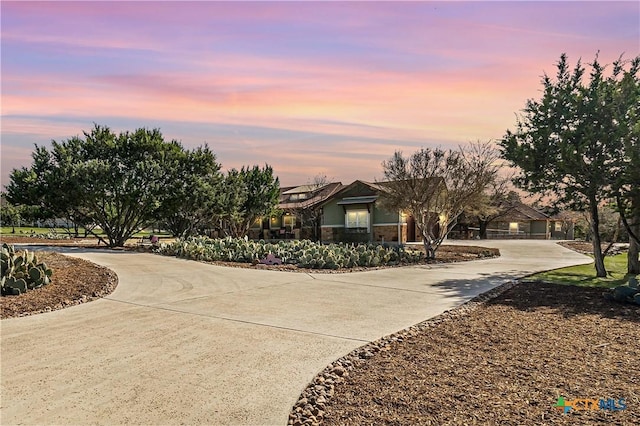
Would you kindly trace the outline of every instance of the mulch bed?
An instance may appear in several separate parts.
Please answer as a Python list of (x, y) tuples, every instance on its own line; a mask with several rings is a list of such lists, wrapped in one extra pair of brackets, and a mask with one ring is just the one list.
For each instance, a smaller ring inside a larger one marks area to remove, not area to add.
[[(559, 243), (562, 246), (583, 254), (593, 254), (593, 246), (592, 242), (580, 241), (564, 241)], [(614, 243), (607, 253), (610, 256), (618, 254), (623, 252), (628, 249), (628, 244), (622, 243)], [(610, 243), (602, 243), (600, 248), (604, 251), (609, 247)]]
[(70, 257), (57, 253), (42, 253), (36, 253), (39, 260), (47, 263), (53, 270), (52, 282), (50, 284), (17, 296), (6, 296), (0, 297), (0, 309), (2, 319), (29, 315), (56, 310), (101, 298), (111, 293), (116, 288), (118, 281), (116, 274), (109, 269), (85, 260)]
[[(637, 372), (640, 355), (640, 307), (603, 300), (601, 290), (543, 283), (509, 283), (444, 314), (360, 348), (331, 364), (310, 384), (292, 410), (289, 424), (398, 424), (450, 425), (469, 424), (538, 425), (552, 424), (633, 425), (640, 424), (640, 376)], [(117, 284), (117, 275), (108, 269), (83, 260), (54, 253), (38, 253), (55, 270), (52, 284), (19, 296), (0, 297), (2, 319), (60, 309), (102, 297), (112, 292)], [(618, 411), (574, 411), (564, 414), (554, 407), (560, 395), (567, 400), (578, 398), (624, 398), (628, 409)], [(444, 245), (438, 253), (441, 261), (459, 261), (486, 256), (455, 245), (449, 252)]]
[[(289, 424), (361, 425), (365, 424), (478, 425), (493, 424), (516, 425), (610, 425), (640, 425), (640, 376), (637, 372), (640, 358), (640, 306), (606, 301), (602, 296), (602, 290), (542, 283), (510, 283), (445, 314), (358, 349), (327, 367), (306, 389), (290, 415)], [(560, 395), (567, 400), (582, 398), (626, 400), (627, 409), (619, 411), (572, 411), (566, 414), (554, 407)]]

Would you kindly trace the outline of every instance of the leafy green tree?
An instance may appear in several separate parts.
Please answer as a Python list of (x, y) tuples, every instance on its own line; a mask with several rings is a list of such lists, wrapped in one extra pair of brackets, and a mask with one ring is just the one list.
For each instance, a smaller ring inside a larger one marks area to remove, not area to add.
[[(508, 130), (500, 142), (503, 157), (520, 168), (520, 174), (516, 179), (517, 184), (528, 191), (557, 196), (560, 204), (573, 210), (585, 210), (589, 213), (592, 230), (596, 273), (600, 278), (606, 276), (600, 238), (600, 222), (598, 207), (606, 201), (611, 187), (611, 172), (619, 163), (613, 152), (627, 136), (628, 128), (617, 120), (622, 116), (615, 113), (615, 104), (610, 96), (619, 86), (621, 71), (606, 79), (603, 67), (595, 58), (587, 83), (585, 81), (585, 69), (580, 62), (571, 70), (564, 53), (557, 64), (557, 72), (555, 80), (545, 74), (542, 79), (543, 93), (541, 100), (530, 99), (519, 117), (515, 131)], [(620, 59), (613, 66), (620, 71), (624, 65)]]
[(6, 195), (3, 191), (0, 195), (0, 226), (13, 226), (13, 231), (11, 232), (15, 233), (15, 226), (18, 225), (19, 226), (23, 219), (20, 206), (17, 206), (9, 202), (6, 198)]
[(16, 203), (37, 205), (40, 209), (58, 217), (63, 216), (75, 221), (97, 224), (107, 236), (109, 246), (121, 246), (136, 232), (152, 223), (160, 215), (162, 203), (169, 198), (167, 190), (176, 176), (175, 169), (184, 149), (177, 141), (166, 142), (158, 129), (149, 130), (142, 128), (132, 132), (123, 132), (117, 135), (105, 126), (95, 125), (91, 132), (83, 132), (84, 138), (77, 136), (62, 142), (53, 141), (51, 150), (36, 146), (31, 167), (13, 170), (7, 190), (9, 200)]
[(190, 151), (184, 150), (177, 151), (171, 159), (172, 165), (167, 168), (167, 182), (164, 188), (165, 193), (158, 214), (158, 219), (164, 228), (170, 231), (174, 236), (187, 237), (195, 234), (206, 228), (212, 227), (214, 216), (219, 210), (222, 175), (214, 153), (206, 145)]
[(615, 167), (609, 170), (608, 176), (612, 179), (611, 194), (617, 208), (622, 223), (629, 237), (628, 266), (628, 274), (640, 274), (640, 126), (640, 57), (636, 57), (630, 64), (628, 71), (624, 69), (622, 60), (617, 61), (614, 65), (612, 75), (608, 80), (608, 98), (613, 107), (613, 119), (619, 127), (619, 132), (611, 138), (609, 151), (615, 158)]
[(270, 215), (275, 212), (279, 195), (279, 179), (273, 175), (273, 169), (267, 165), (263, 169), (255, 165), (251, 168), (243, 166), (241, 170), (231, 169), (226, 175), (222, 187), (221, 200), (219, 208), (219, 219), (223, 230), (229, 235), (236, 237), (246, 236), (252, 224), (261, 217)]
[(496, 164), (497, 154), (490, 144), (478, 142), (456, 150), (430, 149), (424, 148), (405, 158), (401, 152), (396, 152), (390, 160), (383, 162), (383, 169), (385, 181), (380, 183), (385, 189), (381, 195), (380, 202), (386, 209), (405, 212), (412, 216), (422, 236), (427, 258), (435, 258), (438, 247), (457, 223), (464, 210), (483, 202), (486, 189), (497, 181), (499, 168)]

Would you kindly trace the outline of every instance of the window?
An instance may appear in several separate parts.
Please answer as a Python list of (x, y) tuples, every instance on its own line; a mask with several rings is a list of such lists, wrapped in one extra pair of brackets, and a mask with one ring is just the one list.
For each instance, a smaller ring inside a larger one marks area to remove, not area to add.
[(367, 228), (368, 230), (369, 224), (369, 212), (366, 210), (351, 210), (346, 212), (346, 218), (345, 222), (346, 228)]
[(289, 199), (292, 201), (300, 200), (304, 200), (308, 198), (308, 194), (306, 193), (297, 193), (295, 194), (291, 194)]
[(296, 217), (291, 215), (285, 215), (283, 218), (283, 223), (284, 227), (290, 227), (290, 229), (293, 229), (295, 227), (296, 221)]
[(559, 221), (555, 222), (555, 231), (557, 232), (561, 232), (562, 230), (562, 222), (557, 222)]
[(517, 234), (519, 230), (519, 224), (516, 222), (512, 222), (510, 223), (509, 224), (509, 234)]

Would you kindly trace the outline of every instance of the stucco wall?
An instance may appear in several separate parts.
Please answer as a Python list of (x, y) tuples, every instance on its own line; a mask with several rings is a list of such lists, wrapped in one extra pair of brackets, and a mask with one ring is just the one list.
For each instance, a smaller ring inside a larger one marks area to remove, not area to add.
[(398, 212), (389, 212), (388, 210), (384, 210), (379, 207), (377, 202), (374, 209), (374, 217), (372, 222), (373, 224), (392, 223), (397, 223), (399, 219), (399, 215)]
[(325, 225), (344, 225), (344, 208), (336, 203), (340, 200), (339, 199), (335, 199), (323, 206), (323, 219), (322, 223)]

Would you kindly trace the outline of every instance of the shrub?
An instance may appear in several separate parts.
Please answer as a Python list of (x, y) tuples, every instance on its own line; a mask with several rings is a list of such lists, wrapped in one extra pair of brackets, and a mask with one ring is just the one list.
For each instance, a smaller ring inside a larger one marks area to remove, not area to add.
[(39, 263), (37, 257), (34, 252), (29, 252), (27, 249), (20, 253), (16, 253), (14, 246), (5, 244), (2, 245), (1, 262), (1, 293), (3, 296), (8, 295), (18, 295), (32, 289), (38, 288), (51, 282), (52, 270), (44, 263)]
[(213, 239), (206, 237), (193, 237), (186, 239), (179, 239), (172, 243), (164, 243), (156, 250), (160, 254), (203, 261), (226, 261), (248, 263), (256, 262), (270, 254), (282, 260), (284, 264), (292, 264), (302, 268), (323, 269), (333, 269), (414, 263), (421, 261), (425, 255), (420, 251), (406, 250), (403, 246), (394, 245), (341, 243), (325, 245), (307, 240), (281, 241), (275, 243), (263, 241), (252, 241), (236, 238)]
[(638, 279), (634, 277), (630, 277), (628, 283), (617, 287), (608, 292), (604, 294), (605, 298), (609, 300), (613, 300), (621, 302), (625, 302), (634, 303), (640, 305), (640, 288), (638, 283)]
[(46, 233), (46, 234), (41, 233), (37, 233), (31, 232), (30, 237), (39, 239), (56, 240), (64, 240), (72, 238), (69, 235), (57, 233), (55, 230), (51, 230)]

